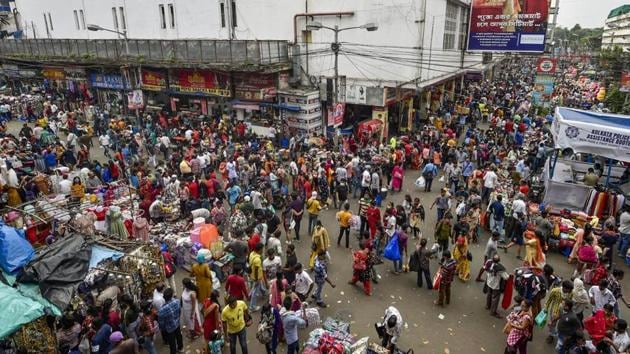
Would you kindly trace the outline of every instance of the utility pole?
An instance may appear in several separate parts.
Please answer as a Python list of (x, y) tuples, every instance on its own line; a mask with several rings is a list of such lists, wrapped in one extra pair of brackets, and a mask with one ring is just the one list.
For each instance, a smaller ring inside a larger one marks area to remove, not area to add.
[(334, 53), (334, 84), (333, 103), (333, 107), (338, 101), (339, 83), (338, 85), (339, 80), (338, 67), (338, 56), (340, 45), (338, 41), (339, 29), (338, 25), (334, 25), (334, 41), (331, 45), (331, 49)]
[(557, 18), (559, 10), (559, 0), (555, 0), (553, 15), (552, 26), (549, 41), (553, 46), (554, 41), (555, 31), (557, 24)]

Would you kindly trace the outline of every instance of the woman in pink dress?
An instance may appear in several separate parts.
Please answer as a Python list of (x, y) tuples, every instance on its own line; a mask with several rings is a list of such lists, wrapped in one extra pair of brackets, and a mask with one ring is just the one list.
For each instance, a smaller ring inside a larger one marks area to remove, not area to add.
[(400, 191), (402, 187), (404, 175), (404, 170), (402, 166), (402, 163), (399, 163), (393, 168), (392, 173), (392, 190), (395, 191)]
[(282, 272), (276, 272), (276, 278), (270, 282), (270, 303), (272, 306), (272, 308), (276, 308), (278, 305), (282, 305), (285, 294), (288, 287), (288, 282), (284, 277)]

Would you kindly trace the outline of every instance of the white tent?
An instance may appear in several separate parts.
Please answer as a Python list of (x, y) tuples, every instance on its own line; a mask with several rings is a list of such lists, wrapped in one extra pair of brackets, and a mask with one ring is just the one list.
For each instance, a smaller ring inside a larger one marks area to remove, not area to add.
[(587, 153), (625, 162), (630, 162), (630, 116), (594, 112), (562, 107), (556, 107), (555, 116), (552, 128), (552, 133), (556, 147), (560, 149), (571, 148), (574, 153)]

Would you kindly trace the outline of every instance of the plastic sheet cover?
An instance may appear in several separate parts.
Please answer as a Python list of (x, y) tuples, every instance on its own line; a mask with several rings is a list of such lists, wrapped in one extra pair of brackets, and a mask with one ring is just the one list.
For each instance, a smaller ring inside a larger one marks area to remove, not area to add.
[(0, 339), (3, 339), (15, 332), (24, 325), (31, 322), (45, 314), (45, 306), (38, 302), (22, 295), (18, 290), (4, 284), (0, 282), (0, 308), (3, 308), (0, 312)]
[(25, 267), (23, 272), (18, 278), (18, 282), (25, 283), (38, 283), (42, 296), (62, 310), (66, 308), (79, 284), (83, 281), (88, 272), (91, 255), (91, 244), (85, 240), (83, 236), (78, 234), (69, 235), (50, 246), (37, 253), (36, 257)]
[(34, 256), (35, 252), (31, 244), (25, 239), (23, 231), (0, 223), (0, 266), (6, 273), (14, 274), (31, 260)]

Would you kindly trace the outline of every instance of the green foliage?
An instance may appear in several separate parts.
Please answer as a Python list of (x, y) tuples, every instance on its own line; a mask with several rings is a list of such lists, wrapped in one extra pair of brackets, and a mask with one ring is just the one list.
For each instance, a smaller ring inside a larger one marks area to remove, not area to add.
[(619, 86), (612, 86), (608, 91), (607, 95), (604, 101), (605, 105), (609, 109), (614, 113), (625, 114), (630, 114), (630, 97), (628, 97), (630, 93), (626, 93), (619, 91)]
[(603, 28), (583, 28), (577, 23), (573, 28), (569, 29), (565, 27), (558, 27), (555, 31), (555, 41), (566, 41), (567, 46), (579, 52), (594, 52), (599, 51), (601, 44), (601, 39), (603, 31)]

